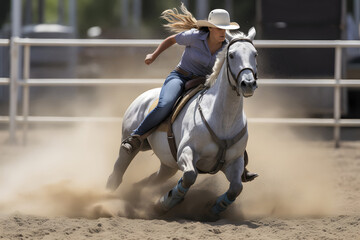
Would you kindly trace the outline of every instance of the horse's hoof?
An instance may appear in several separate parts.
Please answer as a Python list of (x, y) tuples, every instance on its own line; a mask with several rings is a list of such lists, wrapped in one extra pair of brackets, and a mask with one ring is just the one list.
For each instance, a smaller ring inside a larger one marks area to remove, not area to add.
[(176, 186), (174, 188), (160, 198), (159, 203), (162, 209), (164, 209), (164, 211), (168, 211), (180, 203), (184, 200), (185, 193), (180, 193)]
[(113, 191), (114, 191), (118, 188), (122, 181), (123, 180), (115, 175), (117, 174), (112, 173), (109, 177), (106, 185), (106, 189)]
[(215, 213), (212, 211), (212, 207), (215, 205), (214, 201), (208, 201), (205, 205), (205, 212), (201, 218), (200, 217), (201, 221), (206, 222), (214, 222), (220, 219), (220, 215)]
[(218, 214), (213, 212), (211, 208), (210, 208), (205, 215), (204, 221), (209, 222), (215, 222), (219, 220), (220, 219), (220, 215)]
[(155, 205), (154, 208), (154, 214), (159, 217), (160, 216), (162, 216), (168, 212), (168, 211), (163, 205), (160, 201), (160, 198)]

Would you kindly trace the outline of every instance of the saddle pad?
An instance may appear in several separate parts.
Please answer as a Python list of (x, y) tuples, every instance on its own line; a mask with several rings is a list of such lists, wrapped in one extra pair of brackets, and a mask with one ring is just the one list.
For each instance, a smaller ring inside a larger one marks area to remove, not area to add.
[(196, 87), (188, 91), (183, 95), (178, 100), (175, 107), (172, 112), (171, 117), (171, 124), (173, 123), (178, 115), (181, 111), (182, 109), (191, 98), (200, 91), (206, 87), (202, 84), (201, 84)]

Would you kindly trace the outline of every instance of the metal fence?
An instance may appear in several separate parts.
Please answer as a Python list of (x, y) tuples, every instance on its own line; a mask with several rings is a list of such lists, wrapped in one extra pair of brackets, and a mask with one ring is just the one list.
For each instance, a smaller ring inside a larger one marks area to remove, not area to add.
[[(82, 86), (136, 84), (154, 84), (158, 85), (162, 84), (163, 79), (56, 79), (36, 79), (30, 78), (30, 55), (32, 46), (76, 46), (99, 47), (156, 47), (162, 40), (107, 40), (63, 39), (38, 39), (12, 38), (11, 41), (5, 40), (0, 40), (0, 46), (11, 46), (11, 70), (10, 77), (11, 81), (7, 78), (0, 79), (0, 84), (10, 84), (10, 106), (9, 117), (1, 120), (9, 122), (9, 138), (10, 142), (16, 142), (16, 138), (17, 122), (23, 122), (23, 141), (26, 142), (27, 131), (29, 122), (66, 122), (89, 121), (121, 121), (121, 118), (101, 118), (79, 117), (33, 117), (29, 116), (29, 88), (32, 86)], [(333, 118), (250, 118), (248, 122), (257, 123), (283, 124), (312, 126), (329, 126), (334, 128), (334, 137), (335, 147), (339, 147), (341, 137), (340, 134), (341, 127), (360, 127), (360, 119), (341, 119), (341, 88), (346, 87), (360, 87), (360, 79), (341, 79), (342, 61), (342, 48), (360, 48), (360, 41), (326, 40), (303, 40), (299, 41), (295, 40), (255, 40), (254, 43), (257, 48), (335, 48), (334, 74), (334, 78), (330, 79), (259, 79), (257, 83), (261, 86), (279, 86), (302, 87), (334, 87), (334, 95)], [(17, 116), (18, 92), (21, 85), (23, 88), (23, 109), (22, 116)], [(20, 48), (23, 47), (23, 64), (20, 63)], [(21, 65), (23, 68), (23, 77), (19, 76), (19, 69)]]

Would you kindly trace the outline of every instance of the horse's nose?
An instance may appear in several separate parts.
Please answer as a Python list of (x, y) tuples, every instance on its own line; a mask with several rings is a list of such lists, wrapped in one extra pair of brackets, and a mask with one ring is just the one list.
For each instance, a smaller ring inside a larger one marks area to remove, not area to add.
[(242, 83), (240, 83), (242, 88), (248, 88), (248, 87), (253, 89), (257, 88), (257, 84), (256, 80), (252, 79), (244, 79), (244, 80), (240, 82)]
[(252, 86), (255, 90), (258, 86), (257, 85), (257, 81), (256, 80), (252, 80)]
[(244, 79), (243, 82), (242, 80), (240, 84), (242, 88), (246, 88), (247, 86), (246, 82)]

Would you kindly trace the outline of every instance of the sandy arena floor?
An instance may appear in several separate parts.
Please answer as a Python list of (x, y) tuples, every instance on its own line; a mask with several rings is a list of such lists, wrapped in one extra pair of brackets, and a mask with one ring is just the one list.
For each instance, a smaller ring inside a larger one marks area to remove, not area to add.
[(155, 219), (152, 211), (154, 202), (174, 185), (181, 175), (179, 174), (160, 187), (134, 192), (131, 184), (156, 171), (159, 163), (150, 151), (141, 154), (134, 160), (127, 173), (123, 185), (114, 193), (105, 192), (104, 186), (116, 158), (121, 135), (120, 124), (82, 124), (75, 127), (50, 128), (46, 126), (32, 129), (29, 134), (29, 143), (26, 147), (6, 145), (7, 131), (0, 132), (0, 226), (0, 239), (179, 239), (360, 239), (360, 141), (343, 142), (341, 149), (334, 149), (332, 142), (322, 141), (313, 141), (309, 142), (308, 138), (300, 138), (291, 129), (278, 129), (249, 124), (250, 137), (248, 150), (250, 155), (250, 169), (259, 173), (260, 177), (254, 182), (245, 184), (244, 191), (232, 206), (222, 215), (222, 219), (216, 222), (207, 222), (204, 218), (207, 205), (226, 190), (229, 185), (221, 172), (215, 176), (200, 176), (186, 198), (181, 204), (164, 216)]

